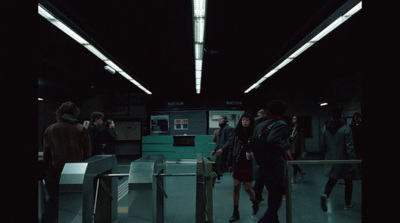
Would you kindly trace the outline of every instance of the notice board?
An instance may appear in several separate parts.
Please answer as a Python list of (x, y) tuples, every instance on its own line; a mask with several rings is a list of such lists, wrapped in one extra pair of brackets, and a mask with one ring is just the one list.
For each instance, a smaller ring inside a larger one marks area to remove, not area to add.
[(115, 123), (115, 129), (114, 129), (118, 134), (118, 139), (116, 140), (141, 140), (141, 122), (139, 121), (126, 121), (124, 122), (119, 122)]

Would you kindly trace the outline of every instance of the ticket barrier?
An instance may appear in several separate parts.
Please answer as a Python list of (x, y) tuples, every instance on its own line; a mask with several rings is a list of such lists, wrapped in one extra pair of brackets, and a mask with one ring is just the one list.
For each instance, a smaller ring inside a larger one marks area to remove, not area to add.
[(117, 178), (103, 178), (99, 176), (103, 174), (117, 173), (117, 160), (115, 155), (96, 155), (82, 162), (72, 163), (66, 163), (61, 174), (59, 186), (59, 223), (65, 223), (78, 222), (86, 223), (93, 222), (98, 223), (105, 222), (109, 223), (117, 218), (118, 198), (118, 187)]
[(213, 194), (212, 192), (213, 182), (215, 182), (216, 175), (214, 173), (212, 169), (212, 164), (210, 160), (198, 154), (197, 157), (196, 185), (196, 222), (201, 223), (210, 223), (214, 222), (213, 215)]
[(129, 175), (128, 209), (129, 220), (133, 222), (160, 223), (164, 222), (165, 208), (165, 198), (169, 198), (165, 190), (165, 184), (164, 177), (172, 176), (176, 177), (181, 176), (196, 176), (196, 205), (196, 222), (201, 223), (213, 223), (212, 181), (213, 177), (215, 177), (212, 171), (212, 163), (206, 158), (202, 158), (199, 153), (197, 157), (197, 173), (181, 173), (165, 174), (165, 158), (163, 154), (155, 154), (146, 156), (131, 163)]
[(129, 182), (128, 201), (128, 211), (129, 219), (133, 222), (147, 222), (160, 223), (164, 222), (164, 215), (165, 211), (164, 200), (164, 196), (166, 196), (163, 177), (159, 177), (159, 174), (164, 173), (165, 159), (164, 154), (157, 154), (153, 155), (148, 155), (137, 160), (131, 163), (128, 182)]

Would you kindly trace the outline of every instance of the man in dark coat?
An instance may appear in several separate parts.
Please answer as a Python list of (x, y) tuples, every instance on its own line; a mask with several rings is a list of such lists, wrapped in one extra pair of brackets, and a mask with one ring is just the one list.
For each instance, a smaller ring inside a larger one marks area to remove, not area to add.
[(56, 112), (56, 117), (58, 122), (51, 125), (45, 131), (43, 139), (44, 151), (44, 165), (47, 171), (45, 179), (47, 191), (49, 192), (49, 200), (46, 204), (44, 218), (44, 222), (54, 222), (58, 217), (58, 193), (60, 176), (65, 163), (83, 161), (91, 156), (92, 149), (88, 131), (82, 124), (78, 123), (77, 118), (80, 112), (78, 107), (73, 102), (64, 102)]
[(222, 175), (222, 172), (227, 172), (227, 156), (233, 145), (234, 134), (233, 130), (234, 129), (227, 124), (228, 121), (226, 116), (221, 116), (219, 119), (219, 124), (221, 128), (220, 129), (218, 134), (217, 141), (215, 149), (211, 152), (211, 156), (217, 155), (215, 159), (215, 161), (217, 168), (217, 174)]
[[(260, 123), (255, 128), (253, 136), (259, 135), (264, 127), (272, 125), (270, 132), (267, 137), (267, 141), (270, 147), (275, 149), (280, 155), (273, 156), (271, 163), (264, 165), (259, 165), (258, 182), (264, 184), (268, 191), (268, 208), (263, 217), (259, 221), (259, 223), (279, 223), (278, 212), (282, 202), (282, 196), (284, 193), (285, 167), (284, 152), (290, 149), (290, 145), (288, 139), (288, 126), (282, 116), (286, 109), (286, 103), (280, 100), (273, 100), (268, 105), (269, 109), (269, 113), (267, 117), (267, 120)], [(256, 198), (260, 199), (261, 195), (259, 193), (263, 190), (256, 190)]]
[[(341, 121), (341, 109), (334, 109), (332, 112), (331, 121), (324, 126), (322, 132), (322, 151), (325, 155), (325, 160), (342, 160), (355, 159), (353, 140), (351, 128)], [(324, 173), (329, 179), (325, 187), (324, 193), (321, 197), (321, 207), (323, 211), (327, 211), (327, 201), (338, 179), (344, 179), (345, 183), (345, 209), (353, 208), (354, 207), (351, 203), (352, 192), (353, 188), (351, 173), (354, 169), (353, 166), (346, 164), (337, 164), (333, 165), (324, 165)]]
[(99, 155), (103, 153), (103, 150), (106, 145), (104, 141), (105, 141), (104, 136), (104, 132), (102, 132), (101, 128), (103, 124), (103, 122), (104, 114), (100, 112), (92, 112), (91, 115), (91, 121), (89, 127), (88, 126), (89, 133), (93, 148), (93, 154), (91, 155)]

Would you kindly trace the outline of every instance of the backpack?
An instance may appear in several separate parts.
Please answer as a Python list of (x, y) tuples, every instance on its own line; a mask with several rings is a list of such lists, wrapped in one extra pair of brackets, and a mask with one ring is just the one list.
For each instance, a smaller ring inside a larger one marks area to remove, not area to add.
[(251, 150), (252, 150), (254, 157), (256, 161), (259, 166), (265, 166), (269, 164), (273, 164), (279, 161), (282, 156), (282, 151), (277, 148), (274, 148), (271, 144), (267, 142), (267, 138), (271, 130), (274, 127), (276, 119), (272, 123), (268, 124), (268, 123), (263, 127), (262, 131), (258, 135), (250, 137), (248, 141), (248, 145)]

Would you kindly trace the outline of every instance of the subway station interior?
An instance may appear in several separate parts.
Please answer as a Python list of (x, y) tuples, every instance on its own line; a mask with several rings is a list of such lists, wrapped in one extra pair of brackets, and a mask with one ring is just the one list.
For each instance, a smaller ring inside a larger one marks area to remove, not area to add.
[[(373, 5), (361, 0), (252, 1), (172, 0), (89, 1), (39, 0), (37, 10), (37, 58), (36, 62), (37, 78), (34, 93), (37, 97), (37, 131), (32, 138), (36, 141), (35, 162), (43, 162), (43, 135), (49, 126), (57, 122), (55, 113), (62, 103), (72, 101), (80, 108), (79, 123), (90, 121), (91, 112), (103, 112), (104, 120), (113, 119), (118, 137), (113, 155), (97, 155), (83, 161), (65, 164), (60, 181), (58, 222), (163, 222), (167, 223), (229, 222), (233, 211), (233, 180), (231, 172), (224, 172), (220, 178), (215, 174), (215, 156), (210, 155), (216, 144), (212, 140), (213, 132), (219, 128), (218, 119), (226, 115), (229, 127), (236, 128), (243, 113), (250, 112), (253, 117), (271, 101), (279, 99), (286, 103), (285, 122), (291, 127), (293, 115), (298, 117), (304, 130), (306, 156), (298, 159), (306, 174), (295, 182), (291, 178), (293, 164), (286, 163), (286, 175), (287, 191), (278, 212), (279, 223), (349, 223), (372, 222), (370, 216), (393, 220), (398, 206), (380, 207), (391, 213), (373, 211), (377, 206), (388, 205), (386, 198), (396, 192), (392, 185), (372, 187), (371, 182), (388, 182), (394, 176), (385, 171), (377, 171), (371, 156), (386, 164), (384, 169), (398, 169), (399, 165), (389, 153), (375, 154), (385, 148), (396, 148), (386, 138), (396, 139), (397, 133), (367, 130), (380, 125), (383, 116), (399, 115), (388, 107), (396, 105), (396, 86), (393, 74), (383, 84), (374, 78), (387, 76), (389, 70), (370, 56), (370, 50), (381, 48), (372, 44), (378, 31), (370, 35), (370, 29), (385, 29), (370, 23), (375, 20)], [(331, 120), (331, 110), (340, 108), (343, 123), (350, 126), (355, 113), (361, 113), (366, 133), (359, 158), (353, 160), (358, 168), (353, 182), (352, 209), (345, 208), (345, 182), (339, 179), (328, 200), (328, 212), (321, 209), (320, 198), (328, 178), (323, 174), (324, 158), (321, 148), (323, 127)], [(252, 203), (243, 185), (240, 190), (240, 219), (235, 222), (259, 222), (268, 208), (268, 191), (264, 189), (257, 214), (252, 214)], [(35, 180), (35, 221), (44, 222), (45, 203), (48, 195), (43, 177)], [(384, 90), (375, 93), (376, 87)]]

